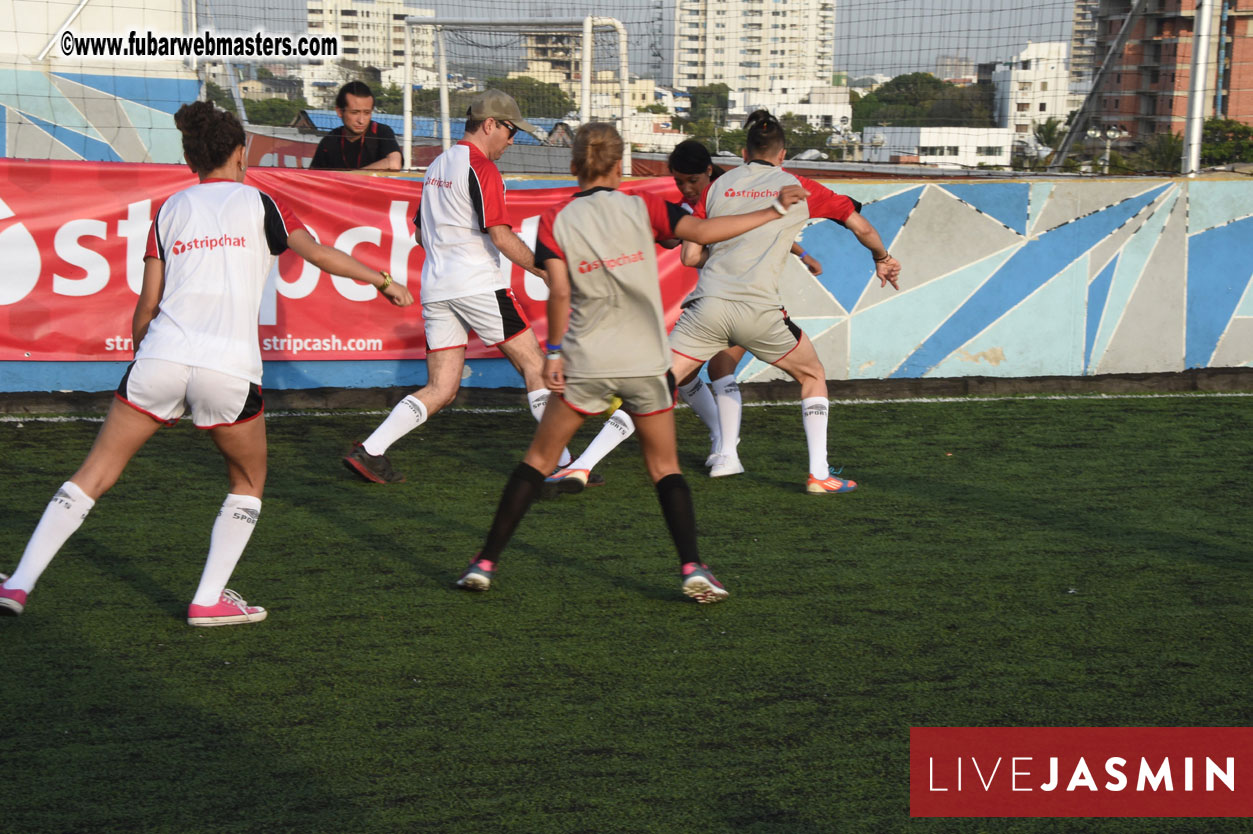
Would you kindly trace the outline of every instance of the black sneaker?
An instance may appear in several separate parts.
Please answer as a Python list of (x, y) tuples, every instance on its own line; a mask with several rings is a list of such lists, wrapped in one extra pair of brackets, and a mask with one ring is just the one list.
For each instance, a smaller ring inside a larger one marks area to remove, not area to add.
[(397, 483), (404, 482), (405, 478), (394, 471), (386, 455), (370, 455), (359, 442), (349, 454), (343, 458), (343, 462), (346, 467), (366, 480), (376, 483)]

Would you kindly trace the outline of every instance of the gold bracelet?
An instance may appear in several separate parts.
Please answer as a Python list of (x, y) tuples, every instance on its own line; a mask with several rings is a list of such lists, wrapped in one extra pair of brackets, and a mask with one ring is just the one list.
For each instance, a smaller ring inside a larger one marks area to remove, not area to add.
[(393, 282), (393, 278), (387, 271), (380, 271), (380, 273), (384, 279), (384, 281), (382, 285), (378, 287), (379, 291), (385, 291)]

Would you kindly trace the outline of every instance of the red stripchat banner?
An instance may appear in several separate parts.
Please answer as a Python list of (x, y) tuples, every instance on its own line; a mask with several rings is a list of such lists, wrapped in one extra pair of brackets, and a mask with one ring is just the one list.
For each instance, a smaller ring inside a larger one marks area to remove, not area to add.
[(1009, 728), (965, 727), (915, 727), (910, 730), (910, 809), (913, 817), (1238, 817), (1253, 816), (1253, 727), (1187, 727), (1165, 728), (1125, 727), (1031, 727)]
[[(0, 160), (0, 348), (0, 361), (129, 361), (132, 357), (131, 318), (142, 281), (144, 250), (150, 224), (163, 200), (198, 181), (186, 166), (39, 160)], [(263, 295), (259, 331), (262, 359), (416, 359), (426, 356), (420, 305), (398, 310), (380, 299), (374, 287), (325, 273), (289, 252), (281, 256)], [(411, 222), (421, 199), (421, 180), (364, 176), (353, 173), (275, 169), (250, 169), (246, 181), (289, 206), (318, 241), (350, 253), (372, 268), (386, 270), (418, 296), (423, 259)], [(541, 212), (575, 192), (571, 189), (515, 189), (507, 192), (506, 207), (512, 228), (533, 248)], [(501, 268), (539, 337), (546, 335), (546, 287), (542, 281), (502, 258)], [(680, 301), (695, 284), (696, 272), (681, 265), (678, 249), (657, 251), (663, 300), (669, 324), (678, 318)], [(676, 201), (680, 196), (669, 177), (625, 183), (624, 192), (649, 191)], [(471, 339), (467, 354), (471, 358), (501, 355)]]

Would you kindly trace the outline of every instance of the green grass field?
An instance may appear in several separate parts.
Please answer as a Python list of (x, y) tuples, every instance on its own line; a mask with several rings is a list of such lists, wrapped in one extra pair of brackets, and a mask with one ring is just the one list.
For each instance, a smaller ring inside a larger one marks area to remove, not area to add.
[[(689, 410), (679, 412), (680, 449), (696, 504), (703, 555), (733, 595), (724, 605), (696, 606), (678, 593), (677, 563), (633, 440), (604, 464), (607, 487), (537, 505), (523, 523), (487, 595), (464, 594), (449, 587), (481, 542), (503, 485), (535, 427), (527, 413), (445, 413), (394, 447), (391, 459), (409, 482), (387, 488), (354, 480), (338, 458), (380, 420), (369, 414), (271, 417), (270, 478), (260, 524), (230, 585), (271, 613), (259, 626), (193, 630), (183, 622), (226, 480), (209, 438), (184, 425), (157, 435), (47, 571), (22, 618), (0, 620), (3, 656), (0, 832), (510, 832), (822, 834), (829, 832), (1225, 832), (1253, 830), (1252, 820), (909, 820), (908, 728), (921, 725), (1248, 725), (1252, 722), (1253, 518), (1248, 511), (1253, 397), (1184, 397), (835, 405), (830, 458), (863, 486), (850, 496), (805, 496), (803, 434), (795, 405), (745, 409), (744, 475), (715, 481), (704, 476), (705, 434)], [(98, 423), (0, 422), (1, 570), (11, 570), (52, 493), (87, 453)]]

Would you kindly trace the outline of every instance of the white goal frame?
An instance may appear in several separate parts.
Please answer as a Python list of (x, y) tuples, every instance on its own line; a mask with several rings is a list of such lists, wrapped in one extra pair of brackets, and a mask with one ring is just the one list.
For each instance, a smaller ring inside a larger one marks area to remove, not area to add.
[(626, 140), (627, 120), (630, 110), (627, 29), (615, 18), (595, 16), (559, 19), (486, 19), (425, 17), (407, 16), (405, 20), (405, 50), (403, 104), (404, 133), (403, 140), (404, 169), (412, 170), (412, 147), (413, 30), (417, 27), (434, 27), (437, 52), (437, 69), (439, 80), (442, 145), (446, 151), (451, 145), (451, 137), (445, 31), (449, 29), (508, 30), (526, 34), (550, 34), (556, 32), (582, 33), (582, 43), (580, 92), (580, 123), (591, 121), (591, 87), (593, 72), (594, 32), (613, 30), (618, 34), (620, 103), (619, 128), (624, 137), (623, 174), (631, 174), (630, 142)]

